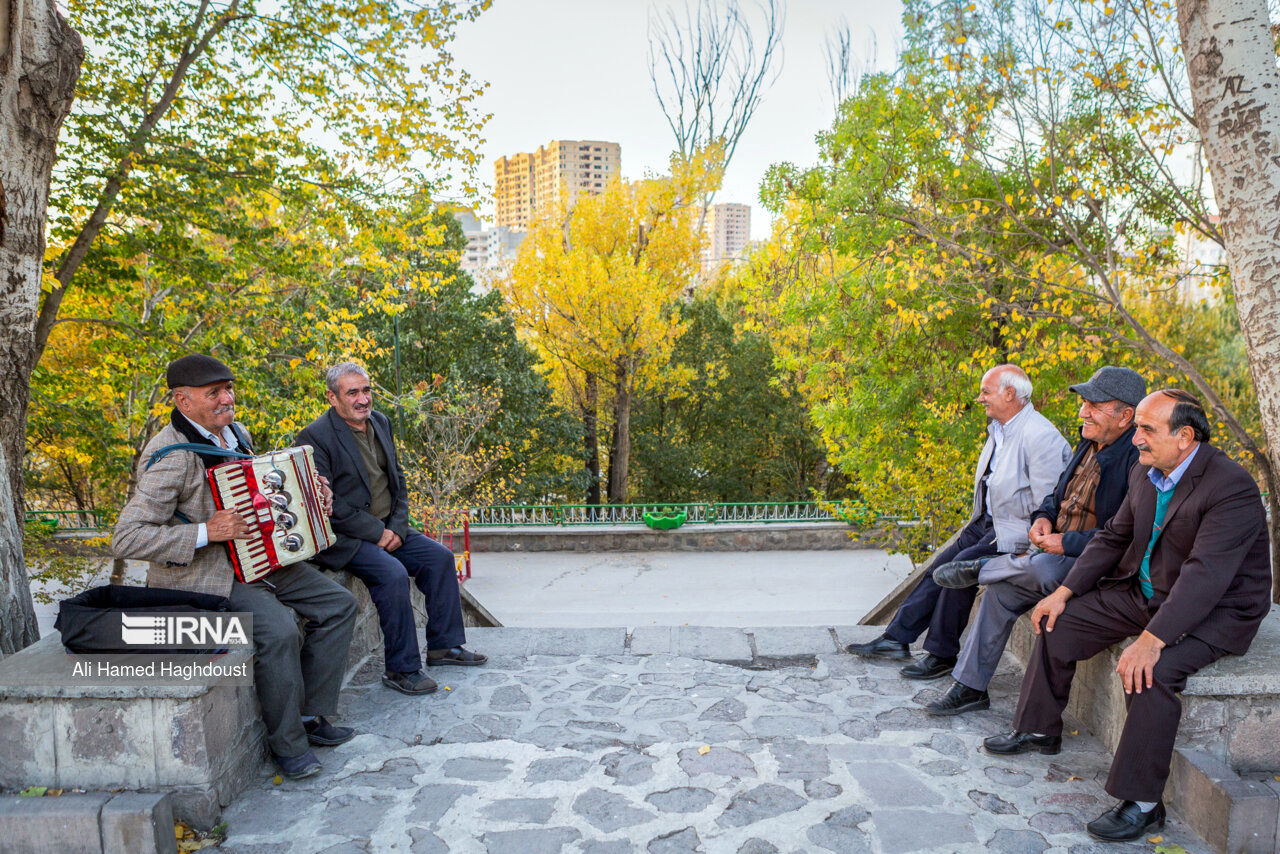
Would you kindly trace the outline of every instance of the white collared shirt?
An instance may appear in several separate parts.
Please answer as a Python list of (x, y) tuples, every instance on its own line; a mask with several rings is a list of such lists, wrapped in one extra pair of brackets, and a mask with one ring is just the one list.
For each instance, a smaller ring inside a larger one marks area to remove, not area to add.
[[(235, 449), (238, 445), (238, 439), (230, 424), (221, 429), (221, 436), (228, 449)], [(198, 431), (200, 435), (212, 442), (217, 446), (221, 447), (216, 436), (201, 425), (193, 421), (182, 413), (178, 413)], [(206, 524), (202, 521), (198, 526), (195, 549), (203, 548), (209, 544)]]
[[(226, 444), (226, 448), (235, 449), (238, 445), (238, 439), (231, 425), (228, 425), (220, 431), (221, 438)], [(185, 419), (204, 437), (220, 447), (217, 436), (202, 426), (193, 421), (184, 414), (178, 413)]]
[(1153, 467), (1148, 470), (1148, 477), (1155, 487), (1162, 492), (1175, 488), (1198, 452), (1199, 442), (1185, 460), (1166, 476), (1159, 470)]

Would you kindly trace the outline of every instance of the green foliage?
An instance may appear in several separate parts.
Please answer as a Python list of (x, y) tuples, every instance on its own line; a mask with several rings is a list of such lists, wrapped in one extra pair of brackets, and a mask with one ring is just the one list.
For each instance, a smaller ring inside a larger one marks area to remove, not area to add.
[(316, 372), (336, 354), (375, 355), (358, 334), (362, 317), (397, 311), (411, 290), (432, 288), (432, 281), (408, 281), (402, 262), (411, 252), (381, 253), (378, 245), (390, 241), (420, 254), (440, 250), (442, 233), (422, 226), (430, 191), (450, 187), (471, 194), (481, 123), (473, 101), (483, 87), (455, 66), (447, 48), (458, 27), (487, 7), (488, 1), (443, 4), (236, 0), (223, 3), (73, 3), (67, 14), (87, 46), (73, 111), (64, 127), (50, 195), (48, 264), (60, 281), (45, 297), (46, 309), (69, 287), (34, 376), (26, 473), (32, 503), (112, 508), (124, 503), (136, 454), (168, 416), (163, 371), (167, 361), (190, 352), (214, 353), (236, 370), (240, 412), (261, 448), (283, 442), (325, 407)]
[[(372, 315), (362, 324), (363, 335), (377, 345), (368, 366), (379, 385), (394, 396), (405, 395), (404, 449), (409, 456), (424, 454), (429, 441), (440, 438), (438, 417), (443, 409), (459, 417), (475, 409), (477, 392), (494, 397), (495, 406), (476, 436), (472, 455), (489, 458), (483, 475), (453, 501), (467, 503), (538, 502), (576, 499), (586, 487), (579, 452), (582, 447), (580, 422), (556, 403), (549, 383), (537, 369), (537, 357), (517, 336), (514, 321), (499, 293), (474, 294), (471, 279), (458, 267), (458, 254), (466, 244), (461, 228), (449, 212), (442, 209), (432, 217), (445, 236), (441, 252), (414, 261), (414, 272), (440, 283), (429, 292), (417, 291), (395, 317)], [(395, 417), (393, 401), (383, 406)]]
[(868, 77), (819, 140), (819, 163), (809, 169), (781, 163), (768, 174), (761, 196), (780, 218), (773, 239), (731, 283), (757, 311), (756, 323), (772, 337), (780, 369), (795, 372), (834, 462), (848, 477), (860, 510), (921, 519), (927, 524), (901, 531), (907, 548), (923, 555), (968, 514), (973, 461), (984, 438), (982, 417), (971, 401), (984, 370), (1010, 360), (1027, 370), (1036, 386), (1035, 403), (1073, 439), (1077, 400), (1065, 390), (1104, 363), (1129, 365), (1145, 373), (1152, 388), (1177, 383), (1231, 403), (1219, 412), (1237, 442), (1247, 443), (1247, 425), (1257, 423), (1233, 311), (1223, 303), (1197, 305), (1172, 286), (1186, 275), (1174, 246), (1189, 228), (1214, 237), (1201, 189), (1179, 180), (1169, 158), (1185, 138), (1175, 104), (1157, 97), (1158, 61), (1142, 46), (1103, 46), (1144, 25), (1158, 36), (1170, 23), (1167, 11), (1145, 22), (1066, 3), (1091, 23), (1089, 33), (1075, 33), (1066, 14), (997, 2), (974, 4), (905, 4), (906, 45), (898, 72)]
[(633, 413), (633, 485), (637, 502), (699, 501), (806, 500), (835, 486), (794, 377), (774, 369), (774, 354), (767, 338), (756, 332), (735, 332), (735, 322), (745, 318), (742, 307), (700, 292), (680, 310), (685, 328), (674, 344), (670, 363), (690, 378), (685, 385), (667, 395), (646, 398)]

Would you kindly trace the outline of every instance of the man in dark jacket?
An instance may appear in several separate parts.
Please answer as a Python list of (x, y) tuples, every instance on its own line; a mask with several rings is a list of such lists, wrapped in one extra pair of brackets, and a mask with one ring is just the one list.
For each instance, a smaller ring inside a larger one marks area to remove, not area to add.
[(1249, 473), (1211, 444), (1209, 421), (1200, 403), (1186, 391), (1171, 389), (1150, 394), (1136, 408), (1134, 441), (1141, 455), (1131, 474), (1127, 497), (1116, 515), (1090, 542), (1059, 588), (1036, 605), (1030, 618), (1038, 636), (1023, 682), (1013, 732), (984, 740), (987, 752), (1004, 755), (1033, 751), (1052, 755), (1060, 750), (1062, 722), (1076, 664), (1125, 639), (1138, 636), (1120, 655), (1116, 669), (1126, 696), (1127, 713), (1105, 789), (1122, 802), (1086, 826), (1091, 836), (1110, 841), (1135, 839), (1162, 825), (1165, 816), (1161, 802), (1181, 714), (1180, 694), (1189, 676), (1226, 654), (1244, 654), (1270, 609), (1271, 574), (1268, 531), (1259, 489)]
[(941, 587), (962, 588), (984, 583), (987, 588), (952, 674), (955, 682), (946, 695), (925, 707), (931, 715), (952, 715), (989, 708), (988, 688), (1018, 617), (1059, 585), (1087, 544), (1118, 510), (1127, 492), (1129, 472), (1139, 455), (1133, 443), (1135, 406), (1147, 394), (1143, 377), (1128, 368), (1103, 366), (1087, 382), (1070, 388), (1081, 397), (1081, 439), (1055, 488), (1031, 516), (1030, 540), (1035, 554), (1001, 556), (985, 561), (958, 561), (937, 568), (934, 579)]
[(345, 569), (365, 582), (377, 610), (384, 639), (384, 685), (409, 695), (426, 694), (436, 690), (436, 683), (423, 673), (417, 633), (409, 593), (409, 579), (426, 595), (428, 665), (481, 665), (488, 659), (463, 647), (465, 638), (454, 556), (448, 548), (409, 528), (407, 492), (404, 474), (398, 462), (388, 418), (372, 409), (372, 390), (367, 371), (353, 363), (341, 363), (326, 373), (328, 411), (298, 433), (297, 444), (312, 444), (317, 470), (331, 480), (335, 506), (330, 520), (338, 541), (315, 559), (330, 569)]

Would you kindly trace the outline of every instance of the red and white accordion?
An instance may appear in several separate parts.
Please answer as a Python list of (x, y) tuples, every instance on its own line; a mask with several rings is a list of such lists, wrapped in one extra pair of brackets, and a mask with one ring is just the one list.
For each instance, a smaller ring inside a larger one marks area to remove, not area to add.
[(252, 583), (278, 569), (310, 558), (334, 544), (336, 539), (328, 518), (323, 509), (320, 479), (314, 463), (312, 446), (304, 445), (242, 460), (231, 461), (210, 467), (206, 473), (217, 509), (233, 509), (244, 518), (253, 534), (249, 539), (230, 539), (227, 543), (236, 576), (244, 583)]

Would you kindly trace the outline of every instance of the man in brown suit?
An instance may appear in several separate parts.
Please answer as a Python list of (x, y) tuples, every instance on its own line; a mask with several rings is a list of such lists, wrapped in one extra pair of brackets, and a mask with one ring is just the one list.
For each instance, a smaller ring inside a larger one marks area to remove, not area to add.
[(1012, 754), (1033, 750), (1052, 755), (1060, 750), (1062, 719), (1077, 661), (1087, 659), (1117, 642), (1138, 635), (1122, 654), (1116, 667), (1126, 694), (1128, 712), (1105, 789), (1122, 802), (1086, 826), (1091, 836), (1107, 841), (1133, 840), (1164, 823), (1162, 798), (1181, 712), (1179, 694), (1190, 675), (1224, 655), (1245, 653), (1270, 607), (1269, 539), (1260, 493), (1251, 475), (1209, 443), (1209, 422), (1198, 400), (1183, 390), (1161, 390), (1146, 397), (1137, 407), (1133, 442), (1141, 454), (1130, 476), (1128, 495), (1113, 519), (1090, 541), (1059, 588), (1037, 604), (1030, 617), (1038, 638), (1023, 681), (1013, 732), (985, 739), (984, 746), (991, 753)]
[[(166, 376), (175, 404), (169, 423), (145, 446), (139, 462), (136, 491), (121, 512), (113, 533), (112, 551), (119, 558), (149, 561), (147, 586), (194, 591), (228, 598), (232, 610), (253, 613), (254, 681), (272, 755), (286, 777), (297, 779), (317, 773), (322, 767), (308, 745), (335, 745), (351, 739), (353, 730), (331, 724), (324, 716), (335, 712), (356, 613), (355, 600), (346, 589), (307, 563), (285, 567), (250, 585), (236, 581), (225, 541), (249, 536), (249, 528), (235, 510), (216, 510), (206, 478), (206, 467), (226, 460), (219, 450), (251, 453), (249, 434), (235, 419), (233, 376), (227, 365), (209, 356), (191, 354), (169, 364)], [(294, 613), (305, 621), (301, 634)]]

